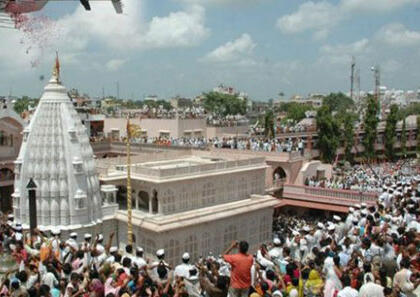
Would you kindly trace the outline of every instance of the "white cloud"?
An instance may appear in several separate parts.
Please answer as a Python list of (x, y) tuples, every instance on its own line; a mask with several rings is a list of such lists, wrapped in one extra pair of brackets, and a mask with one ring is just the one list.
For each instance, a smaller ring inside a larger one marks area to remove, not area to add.
[(351, 43), (347, 44), (329, 45), (325, 45), (320, 48), (321, 55), (319, 60), (321, 63), (326, 62), (330, 63), (345, 64), (350, 62), (352, 56), (362, 56), (367, 54), (371, 51), (369, 39), (364, 38), (358, 41)]
[(209, 36), (209, 30), (205, 26), (205, 11), (203, 7), (196, 5), (189, 6), (185, 11), (171, 12), (168, 16), (160, 17), (155, 17), (148, 23), (142, 22), (141, 11), (141, 1), (135, 0), (124, 0), (124, 7), (125, 15), (116, 15), (112, 7), (109, 3), (97, 2), (92, 2), (92, 11), (87, 14), (81, 6), (72, 14), (58, 21), (58, 23), (62, 29), (63, 40), (70, 40), (74, 47), (79, 49), (85, 48), (91, 40), (100, 41), (110, 48), (122, 50), (137, 49), (164, 48), (192, 46), (196, 45)]
[(420, 0), (342, 0), (335, 5), (325, 0), (320, 2), (308, 1), (300, 5), (296, 11), (290, 14), (282, 16), (278, 19), (276, 25), (283, 33), (290, 34), (303, 33), (301, 32), (310, 31), (314, 32), (314, 39), (318, 40), (325, 39), (331, 30), (338, 24), (343, 21), (352, 17), (358, 13), (383, 13), (390, 12), (408, 5), (420, 3)]
[(391, 46), (396, 47), (404, 47), (415, 46), (420, 44), (420, 31), (411, 31), (402, 24), (397, 23), (393, 23), (382, 27), (376, 35), (377, 40)]
[(105, 66), (110, 71), (115, 71), (119, 69), (125, 64), (127, 63), (127, 60), (125, 59), (113, 59), (109, 61), (108, 61)]
[(339, 20), (335, 12), (335, 6), (326, 1), (316, 2), (308, 1), (299, 6), (298, 10), (294, 13), (279, 18), (277, 22), (277, 27), (284, 33), (299, 33), (308, 30), (312, 30), (319, 31), (317, 38), (327, 35), (327, 29)]
[[(111, 4), (107, 1), (91, 1), (92, 11), (87, 12), (79, 5), (72, 13), (62, 16), (57, 21), (52, 20), (44, 29), (41, 25), (31, 33), (26, 33), (16, 30), (0, 29), (0, 35), (5, 46), (0, 46), (0, 67), (15, 68), (25, 66), (38, 62), (42, 57), (42, 51), (51, 52), (56, 49), (60, 49), (60, 55), (73, 64), (79, 63), (84, 60), (84, 68), (94, 63), (94, 57), (105, 56), (114, 49), (124, 53), (135, 50), (144, 50), (158, 48), (188, 47), (195, 46), (209, 36), (210, 31), (205, 25), (205, 9), (197, 5), (190, 5), (179, 11), (172, 12), (165, 16), (154, 17), (149, 21), (145, 21), (142, 15), (142, 1), (136, 0), (124, 0), (124, 14), (120, 15), (116, 14)], [(86, 52), (90, 46), (99, 47), (100, 51), (90, 52), (90, 58), (86, 59)], [(29, 54), (25, 54), (26, 45), (31, 46)], [(19, 59), (15, 59), (15, 54), (21, 52)], [(115, 61), (110, 67), (116, 67)]]
[(385, 12), (395, 10), (407, 5), (420, 3), (420, 0), (341, 0), (341, 10), (348, 12)]
[(151, 48), (168, 47), (187, 47), (197, 45), (203, 40), (208, 37), (210, 31), (204, 26), (205, 16), (205, 11), (203, 7), (194, 5), (187, 11), (182, 11), (170, 13), (167, 17), (154, 17), (150, 23), (141, 42), (140, 47), (143, 46)]
[(245, 33), (234, 41), (230, 41), (225, 44), (220, 46), (209, 53), (202, 59), (207, 62), (230, 63), (237, 63), (244, 66), (248, 66), (254, 63), (251, 57), (256, 46), (256, 43), (252, 39), (250, 35)]

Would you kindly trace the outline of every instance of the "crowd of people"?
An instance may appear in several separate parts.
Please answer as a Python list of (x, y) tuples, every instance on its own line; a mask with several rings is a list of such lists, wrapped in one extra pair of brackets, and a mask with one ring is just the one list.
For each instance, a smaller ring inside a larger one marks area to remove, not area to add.
[[(173, 137), (140, 137), (132, 140), (133, 143), (148, 144), (152, 145), (167, 146), (181, 147), (198, 148), (203, 149), (208, 147), (230, 149), (246, 150), (266, 152), (293, 152), (298, 151), (303, 153), (306, 145), (304, 140), (300, 138), (273, 139), (252, 137), (219, 137), (207, 138), (198, 136), (196, 137), (181, 137), (177, 138)], [(92, 142), (102, 141), (106, 138), (91, 138)], [(127, 140), (125, 138), (121, 138), (122, 143)]]
[(347, 190), (360, 191), (365, 192), (380, 193), (387, 184), (391, 182), (398, 182), (402, 185), (397, 188), (398, 191), (402, 191), (402, 186), (410, 184), (416, 174), (420, 174), (420, 172), (416, 171), (414, 164), (417, 161), (414, 159), (407, 159), (394, 162), (384, 162), (376, 164), (362, 164), (344, 167), (337, 167), (330, 179), (318, 179), (314, 177), (306, 179), (305, 184), (308, 186)]
[(4, 218), (0, 227), (0, 272), (9, 267), (0, 284), (0, 297), (52, 296), (57, 297), (162, 297), (228, 297), (322, 297), (403, 297), (420, 296), (420, 177), (416, 176), (406, 182), (394, 177), (384, 180), (381, 193), (376, 204), (357, 204), (350, 208), (347, 215), (305, 217), (293, 215), (280, 215), (273, 223), (273, 238), (271, 242), (262, 243), (254, 254), (250, 253), (248, 244), (245, 240), (240, 242), (234, 241), (223, 254), (217, 257), (209, 255), (199, 259), (191, 259), (188, 253), (182, 254), (182, 261), (173, 267), (165, 261), (165, 250), (158, 249), (153, 258), (146, 257), (141, 246), (126, 245), (124, 250), (112, 245), (114, 235), (110, 234), (105, 244), (103, 234), (85, 234), (80, 241), (77, 233), (71, 233), (69, 238), (62, 239), (60, 229), (36, 230), (32, 235), (22, 230), (22, 225), (15, 221), (11, 215)]
[(267, 152), (286, 152), (299, 151), (303, 153), (305, 144), (302, 138), (296, 139), (289, 138), (285, 139), (274, 139), (254, 138), (240, 137), (238, 138), (234, 137), (216, 138), (209, 140), (213, 147), (220, 148), (226, 148), (242, 150), (262, 151)]

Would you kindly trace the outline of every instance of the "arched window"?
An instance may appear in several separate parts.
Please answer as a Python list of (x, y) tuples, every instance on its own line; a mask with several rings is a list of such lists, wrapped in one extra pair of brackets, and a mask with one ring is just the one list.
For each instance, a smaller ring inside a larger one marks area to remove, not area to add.
[(0, 146), (6, 145), (5, 144), (5, 135), (4, 131), (1, 131), (0, 129)]
[(286, 178), (286, 174), (285, 170), (281, 167), (277, 167), (273, 173), (273, 180), (283, 179)]
[(152, 208), (152, 210), (153, 213), (158, 213), (158, 194), (156, 190), (153, 190)]
[(124, 210), (128, 209), (127, 208), (127, 188), (124, 186), (117, 186), (117, 190), (118, 189), (116, 197), (117, 197), (117, 202), (119, 206), (119, 209)]
[(138, 200), (138, 209), (146, 211), (149, 211), (149, 195), (148, 193), (144, 191), (140, 191), (137, 198)]

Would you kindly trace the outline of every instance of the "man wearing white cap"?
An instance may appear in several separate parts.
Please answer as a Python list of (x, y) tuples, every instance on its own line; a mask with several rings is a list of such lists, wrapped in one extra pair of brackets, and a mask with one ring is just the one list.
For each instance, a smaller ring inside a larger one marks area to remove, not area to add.
[(153, 267), (153, 270), (152, 270), (155, 277), (159, 276), (158, 275), (158, 273), (157, 269), (159, 264), (164, 264), (166, 268), (167, 266), (168, 268), (169, 264), (165, 262), (165, 253), (164, 249), (159, 249), (156, 251), (156, 255), (157, 261), (154, 261), (151, 266)]
[(320, 247), (320, 243), (323, 238), (324, 240), (324, 235), (325, 235), (323, 230), (325, 226), (320, 222), (317, 225), (317, 229), (314, 234), (314, 242), (317, 247)]
[(177, 279), (183, 277), (181, 278), (187, 279), (190, 275), (190, 271), (193, 267), (193, 266), (189, 264), (190, 257), (189, 253), (185, 252), (182, 256), (182, 264), (176, 266), (174, 272), (175, 278)]
[(333, 218), (335, 222), (336, 226), (336, 237), (339, 242), (343, 237), (344, 237), (347, 230), (346, 225), (342, 220), (340, 216), (336, 215), (334, 215)]
[(51, 233), (53, 237), (51, 243), (52, 250), (55, 255), (59, 254), (59, 258), (61, 258), (61, 252), (60, 248), (61, 242), (60, 238), (61, 232), (58, 228), (55, 228), (51, 230)]
[(66, 244), (70, 246), (73, 249), (77, 251), (79, 248), (79, 244), (78, 246), (77, 240), (78, 234), (76, 232), (72, 232), (70, 235), (70, 237), (66, 242)]
[(270, 249), (268, 253), (272, 260), (279, 265), (278, 263), (282, 260), (283, 249), (281, 244), (281, 240), (277, 237), (276, 236), (273, 240), (273, 247)]
[(349, 211), (345, 221), (345, 223), (348, 231), (352, 226), (352, 222), (354, 217), (353, 212), (354, 212), (354, 208), (353, 207), (349, 207)]
[(96, 240), (96, 246), (95, 248), (99, 255), (100, 254), (101, 254), (105, 252), (105, 249), (103, 245), (103, 239), (104, 239), (102, 234), (98, 234)]
[(137, 267), (137, 268), (141, 269), (147, 265), (147, 263), (143, 257), (144, 251), (142, 247), (137, 247), (136, 250), (136, 254), (134, 258), (133, 256), (133, 262)]
[(105, 261), (106, 263), (110, 263), (111, 265), (114, 264), (115, 260), (116, 253), (117, 255), (118, 253), (118, 247), (114, 246), (113, 246), (111, 247), (110, 247), (109, 251), (110, 255)]

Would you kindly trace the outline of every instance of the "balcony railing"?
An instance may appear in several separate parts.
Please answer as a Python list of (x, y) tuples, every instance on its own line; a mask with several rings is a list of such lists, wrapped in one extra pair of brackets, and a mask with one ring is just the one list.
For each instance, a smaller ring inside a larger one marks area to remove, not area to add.
[(378, 195), (374, 193), (361, 192), (349, 190), (342, 190), (325, 188), (304, 186), (302, 185), (298, 185), (284, 184), (283, 196), (284, 198), (317, 202), (337, 204), (346, 205), (350, 206), (359, 203), (375, 204), (377, 200)]

